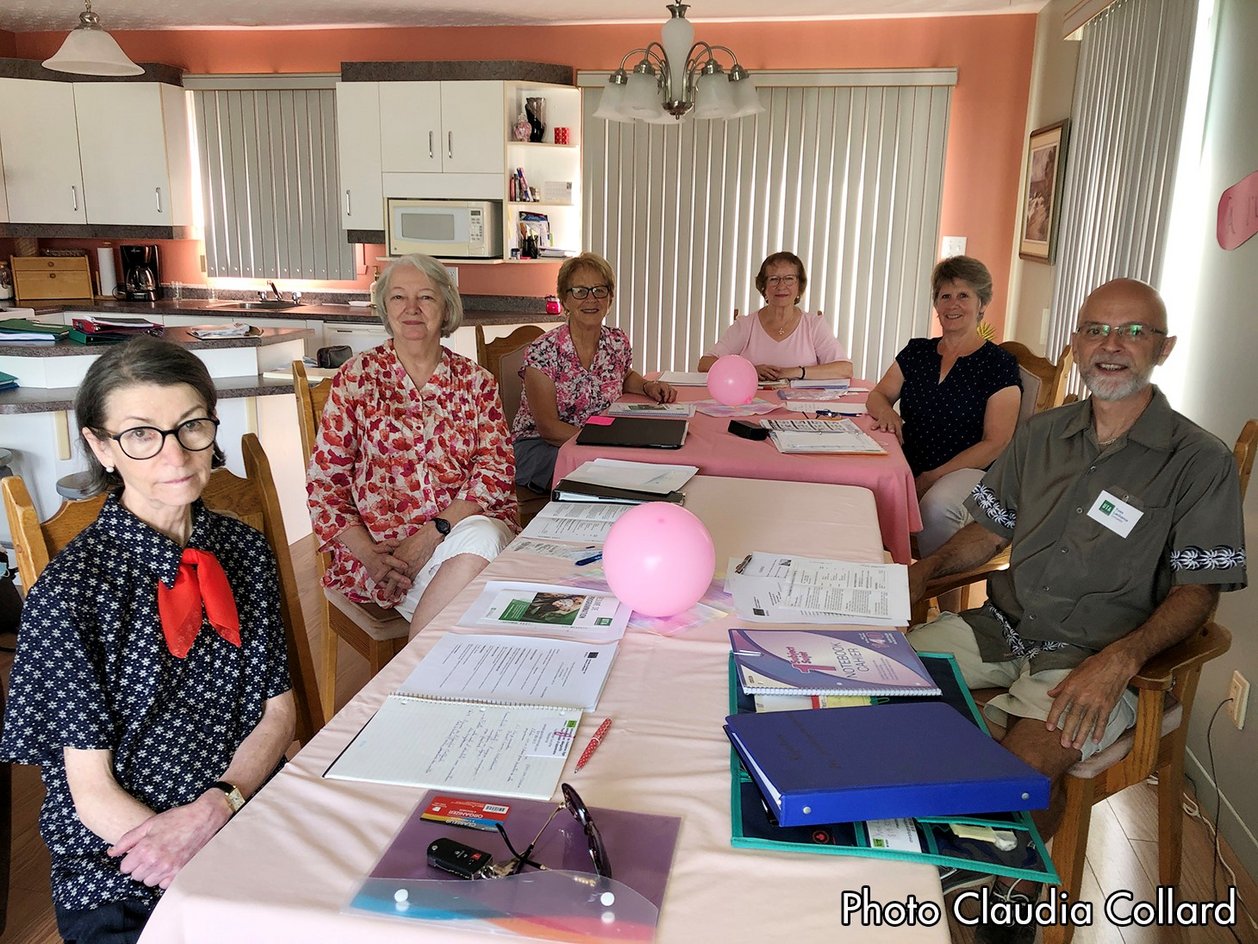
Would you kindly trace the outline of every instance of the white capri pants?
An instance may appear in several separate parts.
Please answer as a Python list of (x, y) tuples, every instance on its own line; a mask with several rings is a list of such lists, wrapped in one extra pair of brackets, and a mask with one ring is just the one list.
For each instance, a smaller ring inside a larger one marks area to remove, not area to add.
[(410, 621), (423, 594), (441, 566), (452, 557), (462, 554), (473, 554), (491, 562), (514, 538), (513, 532), (503, 521), (483, 515), (473, 515), (459, 521), (437, 547), (428, 562), (415, 577), (407, 594), (395, 607), (395, 611)]
[(919, 501), (923, 527), (917, 536), (918, 557), (926, 558), (945, 543), (955, 533), (973, 520), (965, 506), (965, 501), (985, 474), (984, 470), (965, 468), (949, 473), (937, 481)]

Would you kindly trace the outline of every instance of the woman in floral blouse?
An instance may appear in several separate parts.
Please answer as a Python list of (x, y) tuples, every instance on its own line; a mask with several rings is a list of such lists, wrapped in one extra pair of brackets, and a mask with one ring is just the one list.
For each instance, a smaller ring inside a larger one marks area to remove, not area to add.
[(587, 252), (564, 262), (558, 274), (558, 291), (568, 322), (531, 343), (522, 368), (523, 394), (513, 427), (517, 483), (542, 492), (549, 492), (559, 446), (576, 434), (589, 417), (603, 411), (624, 393), (639, 394), (662, 403), (676, 400), (676, 391), (666, 383), (645, 379), (631, 367), (632, 348), (625, 332), (602, 324), (614, 299), (615, 277), (610, 265), (603, 257)]
[(333, 557), (324, 583), (354, 600), (394, 608), (410, 620), (412, 637), (503, 549), (519, 526), (513, 485), (514, 463), (496, 383), (487, 371), (440, 345), (462, 322), (462, 301), (445, 268), (431, 257), (410, 254), (386, 267), (373, 288), (373, 301), (392, 339), (350, 360), (334, 378), (308, 471), (308, 497), (315, 534)]

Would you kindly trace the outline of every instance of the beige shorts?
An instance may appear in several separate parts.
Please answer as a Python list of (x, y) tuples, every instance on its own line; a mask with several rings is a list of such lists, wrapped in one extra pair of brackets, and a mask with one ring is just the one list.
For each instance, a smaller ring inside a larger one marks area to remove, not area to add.
[[(969, 689), (1000, 687), (1007, 691), (991, 699), (984, 708), (985, 717), (1007, 729), (1009, 715), (1047, 721), (1054, 700), (1046, 694), (1070, 673), (1069, 669), (1046, 670), (1031, 675), (1028, 659), (1022, 658), (1004, 662), (986, 662), (982, 659), (973, 630), (967, 622), (956, 614), (945, 612), (935, 620), (915, 627), (908, 637), (915, 650), (926, 652), (951, 652), (954, 656)], [(1100, 744), (1089, 739), (1081, 750), (1084, 759), (1109, 746), (1135, 723), (1137, 696), (1128, 688), (1110, 715)]]
[(491, 561), (510, 543), (514, 536), (510, 528), (501, 520), (482, 515), (473, 515), (460, 520), (438, 546), (429, 560), (417, 574), (406, 595), (395, 607), (395, 611), (410, 621), (423, 594), (441, 566), (452, 557), (462, 554), (473, 554)]

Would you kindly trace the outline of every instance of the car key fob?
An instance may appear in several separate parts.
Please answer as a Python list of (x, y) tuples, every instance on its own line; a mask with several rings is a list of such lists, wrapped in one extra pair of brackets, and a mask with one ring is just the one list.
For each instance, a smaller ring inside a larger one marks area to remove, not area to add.
[(435, 839), (427, 848), (427, 865), (466, 879), (476, 879), (484, 869), (493, 863), (490, 854), (446, 837)]

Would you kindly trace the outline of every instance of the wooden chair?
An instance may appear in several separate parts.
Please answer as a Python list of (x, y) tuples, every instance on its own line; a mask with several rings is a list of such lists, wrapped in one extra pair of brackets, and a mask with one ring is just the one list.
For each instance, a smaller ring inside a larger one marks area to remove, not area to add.
[[(1072, 767), (1065, 777), (1065, 812), (1052, 844), (1052, 858), (1070, 902), (1079, 900), (1092, 806), (1155, 773), (1158, 777), (1158, 885), (1178, 885), (1182, 855), (1183, 815), (1182, 804), (1184, 756), (1192, 706), (1203, 665), (1228, 651), (1232, 639), (1228, 630), (1211, 620), (1193, 636), (1149, 660), (1130, 684), (1138, 693), (1136, 724), (1111, 746)], [(1258, 445), (1258, 418), (1247, 421), (1236, 442), (1234, 456), (1240, 477), (1240, 493), (1243, 502)], [(985, 567), (929, 583), (926, 592), (931, 597), (989, 576), (991, 572), (1008, 566), (1007, 559), (1003, 567)], [(1073, 925), (1045, 927), (1044, 944), (1068, 944), (1073, 936)], [(993, 692), (975, 693), (979, 701)]]
[(1046, 359), (1034, 354), (1025, 345), (1015, 341), (1005, 341), (999, 346), (1015, 356), (1023, 373), (1024, 393), (1032, 392), (1032, 396), (1023, 398), (1033, 402), (1033, 407), (1028, 414), (1027, 409), (1031, 404), (1026, 403), (1020, 420), (1033, 413), (1037, 413), (1062, 405), (1065, 394), (1065, 384), (1073, 363), (1071, 348), (1067, 345), (1055, 365)]
[[(299, 594), (277, 494), (267, 457), (256, 435), (249, 432), (240, 441), (247, 476), (242, 479), (223, 467), (214, 471), (202, 496), (206, 506), (215, 511), (232, 515), (263, 533), (276, 559), (280, 585), (280, 606), (287, 644), (289, 667), (297, 709), (295, 739), (304, 745), (325, 723), (306, 628), (301, 613)], [(26, 486), (19, 476), (0, 479), (0, 491), (3, 495), (23, 586), (30, 588), (52, 557), (98, 516), (105, 496), (99, 495), (84, 500), (64, 502), (53, 516), (41, 523)]]
[[(323, 653), (320, 684), (325, 715), (331, 717), (336, 712), (336, 684), (339, 640), (343, 640), (368, 661), (370, 672), (374, 676), (404, 647), (408, 639), (409, 621), (395, 612), (372, 603), (356, 603), (340, 592), (323, 587), (323, 577), (330, 563), (330, 553), (319, 551), (316, 555), (319, 584), (323, 594)], [(302, 361), (294, 360), (292, 367), (300, 433), (304, 456), (308, 465), (313, 451), (320, 418), (331, 386), (330, 381), (311, 385)]]
[[(509, 428), (520, 405), (523, 387), (519, 374), (528, 345), (545, 332), (540, 327), (532, 325), (521, 326), (506, 336), (487, 342), (482, 325), (476, 325), (477, 362), (494, 376), (498, 384), (506, 422)], [(516, 495), (519, 506), (521, 525), (527, 524), (549, 500), (550, 495), (516, 484)]]

